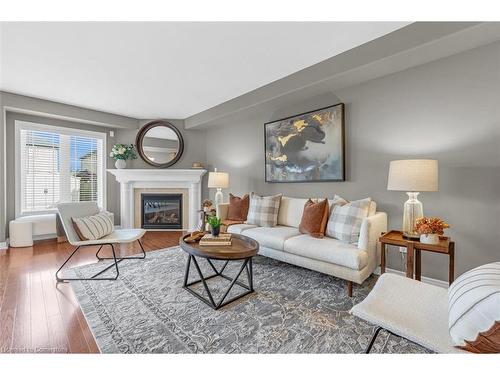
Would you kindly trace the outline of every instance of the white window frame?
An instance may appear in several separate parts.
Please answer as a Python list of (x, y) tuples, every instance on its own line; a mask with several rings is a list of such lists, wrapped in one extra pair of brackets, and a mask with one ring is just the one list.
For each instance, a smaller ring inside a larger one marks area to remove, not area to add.
[(107, 134), (103, 132), (98, 132), (50, 125), (19, 120), (15, 120), (15, 210), (16, 218), (23, 216), (39, 215), (57, 212), (57, 209), (51, 209), (40, 211), (22, 212), (21, 179), (22, 181), (21, 170), (21, 151), (20, 142), (21, 136), (20, 134), (21, 130), (25, 130), (49, 132), (70, 136), (75, 136), (90, 137), (102, 140), (102, 153), (100, 162), (103, 167), (98, 168), (98, 181), (102, 181), (98, 186), (98, 196), (100, 199), (98, 203), (100, 209), (106, 210), (107, 206), (107, 199), (106, 192), (107, 188), (106, 177), (106, 169), (107, 153), (106, 146)]

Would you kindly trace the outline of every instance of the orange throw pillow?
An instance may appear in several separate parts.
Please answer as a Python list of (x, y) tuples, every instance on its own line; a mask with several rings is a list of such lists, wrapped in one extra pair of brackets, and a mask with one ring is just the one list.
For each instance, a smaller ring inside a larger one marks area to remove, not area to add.
[(232, 195), (231, 193), (229, 194), (230, 198), (228, 211), (227, 218), (228, 220), (237, 221), (246, 221), (248, 213), (250, 201), (250, 198), (248, 194), (245, 194), (242, 198)]
[(325, 234), (326, 227), (328, 220), (328, 213), (329, 209), (328, 200), (326, 199), (320, 202), (316, 203), (309, 199), (305, 204), (301, 222), (299, 226), (299, 231), (304, 234), (309, 234), (314, 237), (319, 238), (323, 238)]

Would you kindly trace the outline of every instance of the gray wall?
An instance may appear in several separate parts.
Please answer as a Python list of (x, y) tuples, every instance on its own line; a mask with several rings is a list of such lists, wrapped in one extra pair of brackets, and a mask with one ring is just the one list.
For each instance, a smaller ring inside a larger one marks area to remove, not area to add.
[[(386, 191), (389, 160), (409, 158), (435, 158), (440, 161), (439, 192), (420, 194), (424, 207), (424, 214), (443, 217), (453, 227), (447, 232), (456, 242), (456, 275), (475, 266), (500, 259), (500, 43), (495, 43), (401, 72), (335, 92), (327, 92), (323, 95), (270, 110), (264, 105), (260, 114), (247, 118), (234, 117), (231, 124), (207, 130), (207, 142), (210, 146), (207, 156), (208, 165), (230, 173), (230, 191), (239, 194), (250, 191), (265, 194), (283, 193), (290, 196), (303, 197), (331, 197), (336, 193), (351, 200), (371, 196), (389, 216), (389, 228), (401, 229), (402, 207), (407, 195), (402, 192)], [(274, 184), (264, 182), (264, 162), (263, 123), (333, 104), (346, 103), (346, 182), (330, 183)], [(443, 280), (447, 279), (447, 257), (425, 253), (423, 257), (423, 275)], [(389, 267), (401, 269), (401, 258), (392, 250), (389, 262)]]
[[(8, 151), (6, 145), (12, 146), (15, 138), (10, 138), (14, 132), (8, 127), (10, 126), (7, 122), (8, 113), (28, 113), (33, 116), (38, 116), (52, 120), (62, 120), (59, 124), (71, 126), (76, 123), (76, 127), (84, 129), (91, 128), (96, 126), (108, 129), (122, 129), (129, 128), (136, 129), (138, 125), (138, 120), (132, 118), (74, 106), (0, 91), (0, 153), (1, 157), (0, 164), (0, 228), (6, 228), (0, 231), (0, 242), (4, 242), (7, 234), (7, 217), (12, 218), (12, 203), (14, 200), (12, 193), (12, 185), (13, 175), (8, 174), (7, 171), (12, 171), (14, 167), (14, 160), (11, 154), (7, 154)], [(11, 126), (14, 121), (10, 120)]]
[[(178, 162), (168, 169), (178, 169), (191, 168), (193, 162), (200, 162), (205, 165), (206, 155), (206, 130), (185, 130), (183, 120), (166, 120), (175, 126), (179, 130), (183, 137), (184, 141), (184, 151)], [(112, 143), (135, 144), (136, 135), (139, 129), (121, 129), (116, 132), (114, 142)], [(116, 220), (119, 220), (119, 203), (120, 199), (119, 192), (119, 185), (116, 181), (114, 176), (108, 174), (108, 183), (113, 185), (116, 193), (114, 195), (114, 206), (118, 208), (115, 213)], [(139, 169), (148, 168), (155, 168), (142, 160), (138, 155), (137, 159), (127, 161), (127, 168), (135, 168)], [(207, 173), (202, 183), (202, 197), (209, 195), (206, 189), (206, 183)], [(139, 127), (141, 127), (151, 120), (139, 120)], [(116, 221), (117, 225), (120, 222)]]
[[(0, 153), (2, 159), (0, 165), (0, 228), (6, 228), (0, 231), (0, 242), (3, 242), (8, 235), (8, 227), (6, 223), (15, 218), (15, 194), (14, 153), (15, 119), (64, 127), (103, 132), (107, 132), (107, 154), (114, 143), (130, 143), (135, 144), (135, 139), (138, 129), (148, 121), (106, 113), (44, 100), (4, 92), (0, 92), (0, 104), (3, 114), (0, 118)], [(178, 128), (183, 136), (185, 144), (184, 154), (179, 161), (173, 168), (189, 168), (194, 161), (205, 163), (206, 156), (205, 137), (205, 130), (198, 130), (184, 131), (183, 120), (167, 120)], [(115, 223), (120, 224), (119, 185), (116, 181), (114, 176), (107, 174), (107, 209), (115, 214)], [(128, 168), (154, 168), (140, 159), (128, 161)], [(114, 160), (107, 157), (107, 168), (114, 168)], [(114, 130), (114, 138), (109, 137), (109, 130)], [(206, 190), (202, 190), (203, 197), (207, 195)], [(4, 172), (7, 177), (4, 181)]]

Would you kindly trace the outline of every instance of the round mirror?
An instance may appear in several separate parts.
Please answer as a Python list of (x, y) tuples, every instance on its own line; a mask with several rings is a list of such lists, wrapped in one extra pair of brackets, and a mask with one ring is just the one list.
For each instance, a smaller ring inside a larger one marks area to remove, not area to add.
[(159, 120), (148, 123), (139, 130), (136, 140), (136, 147), (139, 154), (144, 161), (153, 166), (161, 168), (169, 167), (178, 161), (182, 154), (184, 146), (183, 139), (179, 131), (175, 126), (168, 122)]

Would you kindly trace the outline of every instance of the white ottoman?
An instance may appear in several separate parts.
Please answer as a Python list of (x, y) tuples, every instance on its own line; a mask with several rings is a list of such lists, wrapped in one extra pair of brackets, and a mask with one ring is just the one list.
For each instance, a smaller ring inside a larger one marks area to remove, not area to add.
[(14, 220), (9, 222), (9, 243), (10, 247), (28, 247), (33, 245), (33, 223), (30, 221), (22, 221)]

